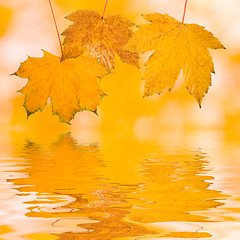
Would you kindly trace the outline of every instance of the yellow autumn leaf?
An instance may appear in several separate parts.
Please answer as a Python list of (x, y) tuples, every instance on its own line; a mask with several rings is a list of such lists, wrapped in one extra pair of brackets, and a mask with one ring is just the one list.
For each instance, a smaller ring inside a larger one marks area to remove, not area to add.
[(153, 14), (143, 15), (146, 20), (152, 23), (138, 26), (139, 29), (134, 34), (126, 46), (126, 49), (132, 52), (138, 53), (142, 53), (155, 50), (154, 52), (145, 64), (146, 68), (144, 75), (145, 85), (144, 96), (149, 96), (155, 94), (160, 94), (167, 89), (171, 91), (182, 69), (183, 75), (185, 85), (191, 95), (193, 95), (201, 107), (201, 102), (211, 85), (211, 73), (214, 73), (214, 67), (211, 55), (210, 54), (208, 48), (217, 49), (224, 49), (224, 47), (214, 35), (197, 24), (185, 24), (180, 22), (166, 14), (164, 15), (157, 13)]
[(79, 10), (66, 17), (70, 21), (74, 22), (69, 28), (64, 31), (62, 35), (65, 36), (63, 44), (64, 48), (64, 52), (63, 59), (70, 58), (75, 58), (79, 56), (84, 53), (90, 57), (97, 57), (99, 62), (105, 66), (107, 70), (111, 70), (115, 65), (115, 54), (118, 54), (122, 61), (134, 65), (139, 66), (138, 61), (138, 54), (134, 54), (126, 50), (119, 50), (124, 47), (130, 38), (130, 35), (134, 32), (129, 28), (134, 25), (132, 22), (120, 15), (110, 15), (106, 17), (102, 18), (100, 14), (93, 10)]
[(106, 72), (105, 68), (94, 59), (81, 56), (75, 59), (68, 59), (63, 61), (58, 57), (43, 50), (44, 56), (41, 58), (29, 57), (25, 62), (21, 64), (18, 70), (15, 74), (20, 77), (29, 79), (26, 86), (19, 91), (25, 95), (25, 101), (24, 105), (29, 116), (39, 110), (43, 111), (49, 97), (51, 99), (53, 114), (57, 114), (61, 121), (68, 123), (74, 118), (75, 114), (79, 111), (85, 110), (96, 111), (97, 106), (104, 95), (103, 91), (100, 88), (96, 76), (102, 77)]

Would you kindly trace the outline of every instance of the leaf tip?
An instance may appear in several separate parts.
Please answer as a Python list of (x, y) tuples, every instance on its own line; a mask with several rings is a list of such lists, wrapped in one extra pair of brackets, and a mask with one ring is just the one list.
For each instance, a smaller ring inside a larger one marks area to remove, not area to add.
[[(22, 93), (23, 95), (22, 89), (21, 89), (16, 92), (18, 93)], [(25, 106), (24, 105), (24, 107), (25, 107)]]
[(66, 124), (71, 125), (70, 121), (72, 120), (69, 121), (62, 119), (59, 118), (59, 121)]
[(26, 110), (27, 114), (27, 119), (29, 119), (29, 117), (35, 112), (31, 112), (24, 106)]
[(19, 76), (17, 74), (17, 70), (16, 72), (9, 74), (9, 76)]
[(202, 99), (198, 99), (198, 103), (200, 110), (202, 107)]
[(97, 109), (93, 110), (95, 111), (91, 111), (98, 116), (99, 116), (98, 111), (97, 113)]
[(105, 93), (104, 93), (99, 96), (102, 98), (106, 96), (107, 98), (109, 95)]

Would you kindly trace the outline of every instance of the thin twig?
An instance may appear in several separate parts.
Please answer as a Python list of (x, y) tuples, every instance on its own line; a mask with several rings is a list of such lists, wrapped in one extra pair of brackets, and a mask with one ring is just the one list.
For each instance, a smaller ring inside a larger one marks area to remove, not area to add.
[(186, 12), (187, 4), (188, 0), (186, 0), (185, 3), (183, 16), (182, 21), (183, 24), (184, 22)]
[(106, 0), (105, 5), (102, 16), (102, 19), (104, 17), (106, 9), (108, 2), (108, 0)]
[(63, 49), (61, 41), (59, 32), (58, 27), (57, 25), (55, 16), (52, 5), (51, 0), (47, 0), (49, 1), (49, 3), (51, 10), (55, 26), (59, 42), (60, 46), (61, 54), (61, 58), (63, 55)]

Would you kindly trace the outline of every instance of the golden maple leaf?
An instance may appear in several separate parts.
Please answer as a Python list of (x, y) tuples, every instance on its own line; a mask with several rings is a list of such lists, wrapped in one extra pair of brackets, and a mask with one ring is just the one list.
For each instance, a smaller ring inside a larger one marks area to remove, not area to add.
[(68, 59), (61, 62), (61, 58), (51, 54), (43, 50), (44, 56), (41, 58), (30, 57), (20, 65), (18, 71), (14, 74), (22, 78), (26, 78), (29, 80), (24, 88), (19, 91), (25, 95), (25, 101), (24, 105), (29, 116), (39, 110), (43, 111), (49, 97), (51, 99), (53, 114), (57, 114), (61, 121), (68, 123), (74, 118), (75, 114), (79, 111), (85, 110), (96, 111), (97, 106), (104, 95), (103, 91), (100, 88), (96, 76), (100, 77), (107, 73), (106, 69), (94, 59), (81, 56), (75, 59)]
[(126, 50), (120, 50), (127, 43), (130, 38), (130, 35), (134, 32), (129, 28), (134, 25), (132, 22), (120, 15), (110, 15), (105, 18), (102, 18), (99, 13), (93, 10), (79, 10), (66, 17), (66, 18), (74, 23), (67, 29), (61, 34), (65, 36), (63, 44), (64, 48), (64, 52), (63, 59), (70, 58), (75, 58), (79, 56), (85, 52), (87, 56), (92, 57), (97, 57), (99, 62), (105, 66), (107, 70), (111, 70), (115, 65), (115, 53), (118, 54), (122, 61), (134, 65), (139, 66), (138, 59), (139, 59), (138, 54), (134, 54)]
[(164, 15), (157, 13), (153, 14), (143, 15), (146, 20), (152, 23), (138, 26), (138, 30), (134, 34), (126, 46), (126, 49), (132, 52), (138, 53), (142, 53), (155, 50), (152, 55), (145, 64), (146, 68), (144, 75), (145, 85), (144, 96), (149, 96), (156, 93), (160, 94), (166, 89), (170, 90), (173, 88), (182, 68), (185, 85), (191, 95), (193, 95), (201, 107), (201, 102), (211, 85), (211, 73), (214, 73), (214, 67), (211, 55), (210, 54), (208, 48), (217, 49), (224, 49), (224, 47), (214, 35), (197, 24), (185, 24), (180, 22), (166, 14)]

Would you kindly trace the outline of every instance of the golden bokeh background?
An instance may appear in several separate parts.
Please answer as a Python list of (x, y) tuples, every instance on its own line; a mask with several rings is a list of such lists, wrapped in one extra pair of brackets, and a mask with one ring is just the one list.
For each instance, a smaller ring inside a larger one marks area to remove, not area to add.
[[(214, 234), (228, 237), (226, 229), (239, 240), (240, 204), (239, 187), (240, 99), (240, 0), (189, 0), (185, 21), (204, 26), (225, 45), (226, 50), (210, 50), (214, 61), (216, 74), (212, 75), (212, 86), (203, 101), (201, 110), (195, 100), (184, 87), (181, 74), (171, 93), (166, 92), (160, 96), (142, 98), (144, 83), (141, 77), (142, 71), (123, 63), (118, 58), (115, 71), (101, 80), (101, 87), (108, 96), (103, 98), (98, 108), (99, 117), (91, 112), (77, 113), (70, 126), (59, 122), (58, 117), (52, 115), (50, 103), (42, 112), (38, 112), (28, 118), (23, 106), (24, 96), (16, 91), (23, 87), (27, 80), (9, 75), (18, 69), (20, 63), (26, 60), (27, 56), (40, 57), (43, 49), (59, 56), (60, 51), (48, 0), (0, 0), (0, 146), (0, 178), (4, 184), (0, 186), (0, 203), (5, 213), (0, 212), (3, 221), (0, 225), (0, 234), (7, 234), (9, 240), (22, 236), (37, 240), (78, 239), (82, 236), (88, 239), (89, 235), (83, 231), (94, 228), (97, 232), (91, 232), (92, 239), (103, 239), (106, 235), (111, 239), (114, 232), (116, 239), (132, 240), (134, 236), (157, 233), (166, 238), (209, 238)], [(137, 24), (145, 23), (140, 13), (160, 12), (167, 13), (178, 20), (182, 19), (184, 0), (109, 0), (106, 15), (120, 13)], [(106, 0), (52, 0), (60, 33), (71, 23), (63, 17), (78, 9), (93, 9), (101, 13)], [(200, 222), (205, 229), (201, 232), (196, 232), (197, 225), (192, 225), (187, 222)], [(79, 223), (83, 217), (99, 220), (98, 224), (88, 219), (83, 220), (85, 228)], [(53, 221), (63, 217), (67, 222), (56, 222), (57, 234)], [(164, 222), (171, 222), (167, 229)], [(152, 222), (161, 222), (158, 227)], [(143, 65), (146, 54), (141, 61)]]
[[(117, 129), (124, 134), (130, 131), (134, 134), (145, 136), (156, 133), (156, 129), (165, 128), (224, 128), (239, 129), (240, 105), (239, 96), (240, 78), (239, 73), (240, 67), (238, 54), (240, 50), (240, 36), (239, 32), (240, 20), (238, 15), (240, 7), (239, 1), (233, 0), (227, 2), (222, 0), (208, 1), (189, 1), (185, 21), (205, 26), (210, 31), (226, 46), (227, 50), (211, 50), (215, 65), (216, 74), (211, 75), (213, 84), (203, 101), (202, 109), (198, 108), (197, 104), (182, 84), (182, 76), (180, 76), (176, 85), (171, 93), (166, 92), (162, 95), (145, 98), (142, 97), (144, 83), (141, 78), (141, 71), (118, 60), (114, 73), (107, 76), (102, 80), (101, 87), (109, 95), (101, 101), (99, 108), (99, 117), (89, 112), (82, 112), (77, 114), (70, 127), (58, 122), (57, 116), (52, 116), (50, 106), (41, 113), (36, 113), (27, 120), (25, 110), (22, 106), (24, 99), (17, 91), (25, 85), (25, 80), (9, 75), (17, 70), (19, 63), (25, 60), (28, 55), (37, 57), (42, 56), (41, 48), (57, 55), (60, 53), (56, 34), (47, 0), (32, 1), (28, 0), (19, 1), (13, 0), (5, 1), (1, 0), (1, 15), (0, 62), (1, 90), (0, 97), (1, 125), (19, 129), (26, 128), (32, 131), (36, 128), (74, 129), (87, 128)], [(179, 20), (182, 16), (184, 1), (180, 0), (163, 1), (165, 0), (155, 1), (114, 0), (109, 1), (106, 14), (120, 13), (137, 24), (144, 23), (140, 13), (158, 12), (169, 14)], [(89, 8), (102, 12), (105, 2), (104, 0), (99, 1), (55, 0), (53, 4), (59, 28), (61, 32), (71, 23), (63, 18), (74, 10)], [(144, 56), (141, 61), (143, 66)]]

